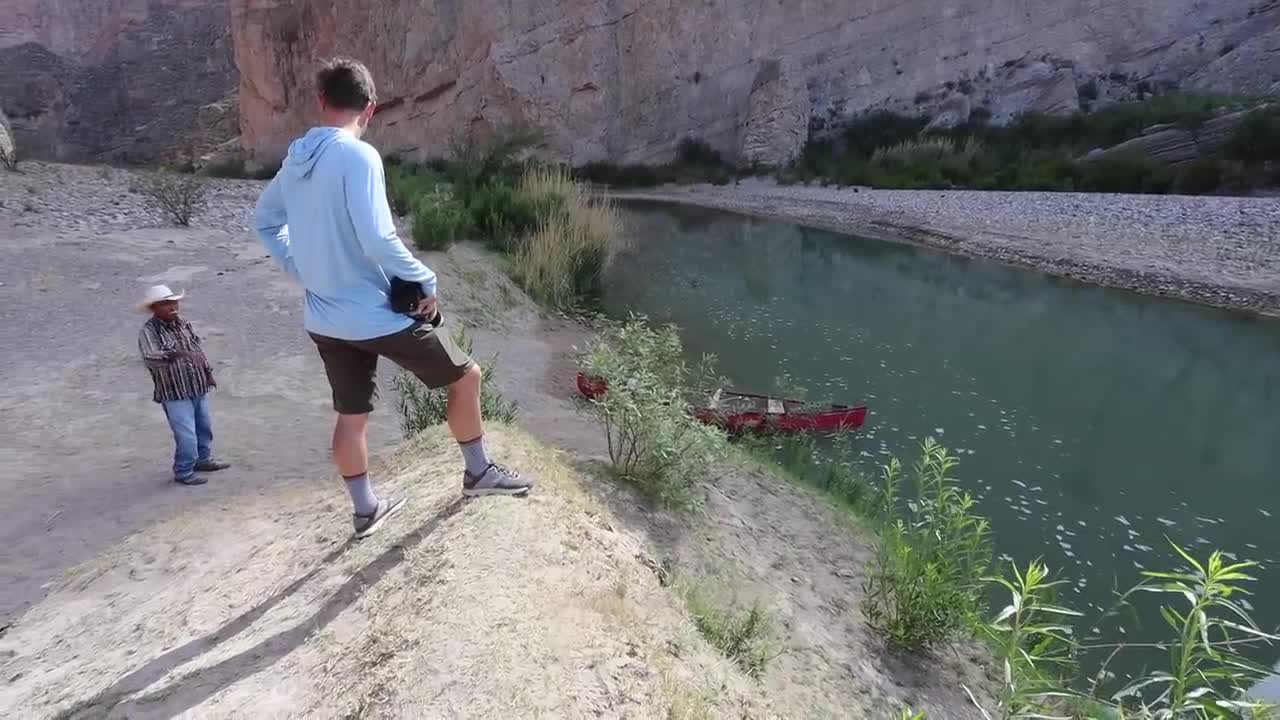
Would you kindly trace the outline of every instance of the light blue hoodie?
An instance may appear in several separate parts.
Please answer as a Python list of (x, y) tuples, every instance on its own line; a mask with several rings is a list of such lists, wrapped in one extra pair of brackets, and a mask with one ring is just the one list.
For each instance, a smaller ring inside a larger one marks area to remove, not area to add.
[(389, 304), (390, 277), (420, 282), (428, 295), (436, 295), (436, 275), (413, 256), (398, 237), (387, 199), (382, 161), (376, 149), (343, 129), (317, 126), (292, 143), (284, 163), (259, 200), (256, 211), (256, 233), (278, 265), (305, 288), (304, 326), (309, 332), (338, 339), (363, 340), (393, 334), (412, 326), (413, 319), (394, 311)]

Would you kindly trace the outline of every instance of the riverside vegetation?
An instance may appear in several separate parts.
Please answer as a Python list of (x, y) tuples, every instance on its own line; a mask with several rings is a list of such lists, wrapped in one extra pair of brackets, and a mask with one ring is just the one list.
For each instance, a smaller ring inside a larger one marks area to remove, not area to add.
[(412, 239), (423, 250), (443, 250), (463, 239), (480, 239), (509, 259), (512, 276), (536, 299), (555, 308), (570, 309), (592, 304), (600, 295), (603, 274), (621, 234), (621, 219), (613, 203), (575, 182), (566, 169), (522, 159), (540, 141), (536, 132), (514, 129), (499, 133), (490, 140), (455, 147), (451, 158), (417, 166), (391, 158), (387, 165), (388, 199), (395, 214), (412, 217)]
[[(848, 437), (835, 437), (832, 454), (811, 438), (747, 441), (735, 451), (721, 433), (701, 425), (685, 409), (714, 375), (712, 357), (688, 366), (673, 326), (653, 327), (641, 316), (622, 322), (604, 321), (602, 331), (583, 355), (583, 366), (609, 383), (606, 394), (585, 404), (608, 434), (613, 473), (669, 507), (688, 509), (700, 507), (702, 469), (737, 452), (773, 463), (781, 473), (818, 490), (876, 532), (875, 559), (865, 576), (864, 620), (892, 647), (924, 656), (966, 638), (985, 639), (998, 666), (997, 706), (978, 710), (990, 718), (1264, 718), (1273, 708), (1248, 696), (1248, 690), (1271, 671), (1240, 654), (1247, 646), (1280, 640), (1257, 626), (1239, 599), (1247, 594), (1253, 562), (1226, 563), (1221, 552), (1200, 560), (1173, 544), (1182, 566), (1170, 571), (1143, 571), (1141, 582), (1118, 598), (1117, 610), (1137, 593), (1155, 593), (1167, 599), (1160, 610), (1172, 636), (1154, 647), (1168, 653), (1168, 668), (1152, 670), (1118, 688), (1105, 669), (1118, 654), (1152, 645), (1091, 644), (1078, 640), (1081, 613), (1056, 604), (1055, 589), (1060, 583), (1040, 561), (1010, 566), (1004, 575), (993, 574), (990, 524), (976, 512), (973, 499), (953, 478), (957, 459), (933, 439), (923, 441), (919, 460), (907, 471), (894, 459), (883, 468), (880, 482), (870, 482), (847, 460)], [(757, 607), (741, 618), (715, 622), (703, 633), (754, 675), (762, 672), (769, 648), (767, 613)], [(1088, 677), (1080, 676), (1079, 653), (1101, 649), (1110, 651), (1102, 670)], [(992, 587), (1007, 593), (1009, 603), (993, 615), (984, 604)], [(902, 717), (924, 718), (907, 708)]]
[[(784, 168), (733, 168), (704, 143), (691, 138), (683, 142), (673, 163), (658, 167), (593, 164), (579, 170), (584, 179), (618, 187), (640, 187), (671, 183), (728, 183), (741, 176), (773, 173), (782, 184), (815, 182), (892, 189), (929, 189), (1028, 190), (1201, 194), (1220, 192), (1239, 193), (1280, 185), (1280, 107), (1263, 99), (1171, 93), (1136, 101), (1113, 103), (1094, 112), (1060, 116), (1026, 113), (1004, 126), (989, 124), (990, 113), (979, 107), (967, 122), (953, 128), (930, 128), (930, 117), (877, 112), (852, 120), (833, 136), (809, 141), (797, 161)], [(1174, 166), (1138, 151), (1117, 153), (1096, 159), (1084, 158), (1092, 150), (1114, 146), (1141, 135), (1145, 128), (1168, 124), (1195, 131), (1218, 113), (1250, 110), (1222, 148), (1193, 162)]]

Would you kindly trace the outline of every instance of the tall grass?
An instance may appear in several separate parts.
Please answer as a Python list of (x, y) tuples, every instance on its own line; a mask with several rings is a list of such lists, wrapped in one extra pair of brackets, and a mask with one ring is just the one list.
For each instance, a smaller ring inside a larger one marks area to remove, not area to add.
[(531, 198), (558, 198), (558, 210), (551, 211), (532, 234), (518, 246), (514, 258), (514, 268), (517, 279), (534, 297), (555, 307), (571, 307), (583, 300), (598, 297), (602, 288), (602, 280), (616, 243), (622, 234), (622, 223), (618, 209), (612, 201), (594, 193), (574, 181), (565, 169), (541, 167), (528, 170), (518, 189), (523, 196)]
[(775, 655), (775, 633), (770, 613), (760, 603), (755, 603), (745, 612), (737, 613), (717, 606), (706, 592), (689, 581), (682, 580), (675, 583), (675, 590), (684, 600), (687, 608), (700, 633), (726, 657), (734, 661), (746, 675), (758, 679), (763, 676), (769, 662)]

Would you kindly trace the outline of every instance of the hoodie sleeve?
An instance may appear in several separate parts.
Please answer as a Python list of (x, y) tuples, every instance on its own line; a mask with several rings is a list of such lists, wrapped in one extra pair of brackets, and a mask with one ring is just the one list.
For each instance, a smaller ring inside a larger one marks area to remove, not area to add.
[(371, 146), (360, 144), (348, 162), (345, 177), (345, 193), (348, 212), (359, 242), (365, 254), (379, 264), (389, 277), (398, 277), (409, 282), (419, 282), (428, 296), (436, 296), (437, 276), (409, 251), (398, 236), (386, 195), (384, 172), (380, 156)]
[(255, 211), (255, 227), (257, 236), (274, 260), (292, 279), (301, 284), (301, 280), (289, 248), (290, 242), (286, 210), (281, 186), (281, 174), (278, 173), (260, 197)]

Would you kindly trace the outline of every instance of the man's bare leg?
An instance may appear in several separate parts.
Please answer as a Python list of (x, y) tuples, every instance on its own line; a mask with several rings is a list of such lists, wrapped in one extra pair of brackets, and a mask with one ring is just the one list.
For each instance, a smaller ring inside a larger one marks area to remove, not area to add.
[(357, 537), (364, 537), (377, 530), (383, 520), (404, 505), (403, 497), (380, 500), (373, 490), (368, 474), (367, 428), (369, 416), (365, 414), (339, 414), (333, 436), (333, 460), (342, 476), (353, 503), (355, 528)]
[(532, 479), (523, 478), (516, 472), (490, 462), (484, 443), (481, 403), (482, 370), (474, 363), (461, 378), (449, 386), (446, 413), (451, 433), (458, 442), (466, 464), (463, 481), (463, 493), (470, 496), (494, 494), (518, 495), (527, 493), (533, 485)]

